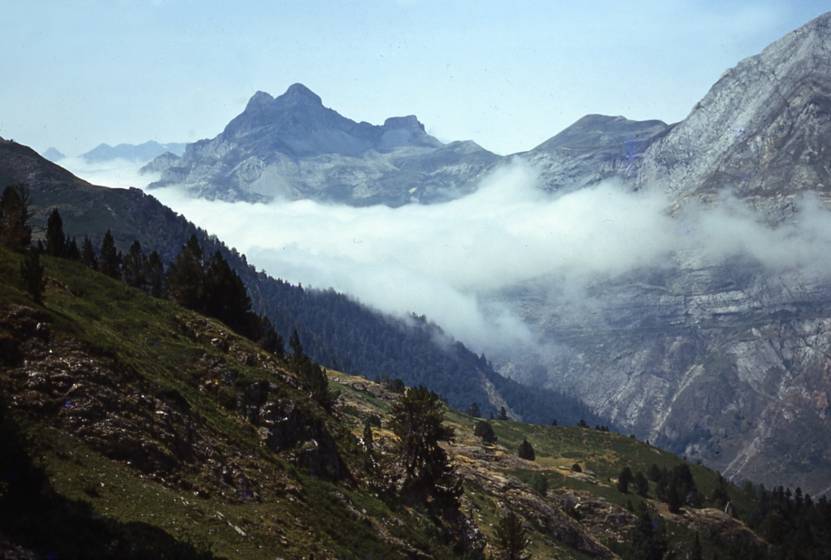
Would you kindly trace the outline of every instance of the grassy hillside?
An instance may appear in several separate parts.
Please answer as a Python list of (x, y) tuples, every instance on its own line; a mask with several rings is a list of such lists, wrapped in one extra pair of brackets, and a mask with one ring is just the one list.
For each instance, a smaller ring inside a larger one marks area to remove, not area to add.
[[(8, 410), (3, 423), (3, 471), (35, 482), (0, 486), (0, 500), (20, 505), (14, 515), (0, 516), (0, 550), (5, 540), (56, 558), (132, 557), (313, 558), (455, 558), (453, 532), (421, 508), (380, 489), (383, 475), (368, 472), (361, 437), (366, 419), (376, 415), (381, 422), (372, 432), (381, 464), (393, 463), (397, 440), (389, 429), (389, 408), (400, 395), (363, 378), (330, 371), (330, 384), (338, 395), (334, 410), (328, 414), (307, 397), (290, 365), (231, 333), (224, 325), (142, 293), (73, 262), (44, 257), (48, 279), (44, 306), (34, 305), (23, 291), (18, 276), (20, 256), (0, 249), (0, 385)], [(683, 463), (682, 459), (621, 435), (584, 428), (532, 425), (509, 421), (493, 421), (498, 443), (486, 446), (473, 433), (475, 419), (450, 409), (445, 418), (457, 436), (446, 448), (465, 487), (461, 505), (472, 538), (486, 542), (485, 554), (494, 555), (494, 525), (507, 507), (515, 511), (528, 523), (533, 558), (613, 558), (626, 552), (636, 517), (629, 510), (645, 498), (617, 491), (615, 478), (624, 466), (644, 472), (653, 464), (669, 468)], [(654, 499), (654, 483), (647, 500), (660, 515), (673, 548), (687, 550), (696, 531), (708, 551), (764, 545), (739, 521), (714, 509), (685, 509), (674, 515)], [(691, 464), (697, 486), (706, 495), (716, 487), (718, 474)], [(536, 449), (536, 461), (519, 460), (514, 451), (525, 437)], [(741, 511), (752, 498), (730, 487), (732, 501)], [(15, 495), (31, 488), (38, 500)], [(540, 477), (547, 481), (548, 491), (539, 491)]]

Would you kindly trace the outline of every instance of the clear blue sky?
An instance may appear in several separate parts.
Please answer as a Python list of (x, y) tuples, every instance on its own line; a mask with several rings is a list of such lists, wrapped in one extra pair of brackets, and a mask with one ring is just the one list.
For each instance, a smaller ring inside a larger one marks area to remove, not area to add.
[(354, 119), (378, 123), (391, 115), (415, 114), (441, 139), (473, 139), (495, 152), (508, 153), (531, 148), (587, 113), (621, 114), (635, 119), (658, 118), (669, 121), (681, 120), (724, 70), (831, 7), (827, 1), (557, 1), (334, 1), (88, 0), (0, 0), (0, 77), (0, 134), (40, 149), (53, 145), (69, 154), (78, 154), (101, 142), (190, 141), (216, 135), (258, 88), (278, 95), (292, 82), (302, 82), (321, 95), (325, 104)]

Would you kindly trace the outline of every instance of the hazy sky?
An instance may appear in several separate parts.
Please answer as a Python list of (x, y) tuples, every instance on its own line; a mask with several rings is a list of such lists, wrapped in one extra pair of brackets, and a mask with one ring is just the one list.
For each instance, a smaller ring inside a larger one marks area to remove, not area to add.
[(68, 154), (78, 154), (101, 142), (190, 141), (216, 135), (258, 88), (279, 95), (291, 83), (302, 82), (322, 96), (324, 103), (352, 119), (379, 123), (391, 115), (416, 114), (439, 139), (472, 139), (500, 154), (530, 149), (587, 113), (621, 114), (638, 119), (680, 120), (727, 68), (829, 8), (828, 1), (679, 1), (509, 2), (408, 0), (263, 2), (190, 0), (23, 1), (0, 0), (0, 76), (0, 135), (43, 149), (52, 144)]

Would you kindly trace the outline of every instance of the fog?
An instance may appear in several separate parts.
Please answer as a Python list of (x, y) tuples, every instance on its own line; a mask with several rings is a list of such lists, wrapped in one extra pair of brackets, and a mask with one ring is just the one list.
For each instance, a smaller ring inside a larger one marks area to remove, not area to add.
[[(671, 203), (659, 187), (633, 192), (614, 181), (558, 196), (540, 190), (535, 170), (519, 159), (487, 176), (475, 193), (454, 201), (434, 205), (378, 206), (360, 208), (307, 201), (275, 201), (268, 204), (212, 201), (190, 198), (182, 189), (170, 188), (150, 191), (159, 200), (247, 255), (249, 262), (276, 277), (320, 288), (332, 287), (380, 309), (400, 316), (412, 312), (426, 315), (475, 349), (499, 351), (509, 345), (534, 342), (534, 334), (498, 296), (501, 290), (530, 280), (543, 281), (578, 299), (587, 285), (644, 268), (670, 266), (681, 258), (704, 266), (740, 255), (757, 260), (772, 271), (800, 267), (813, 274), (829, 274), (826, 256), (831, 250), (831, 215), (813, 198), (800, 200), (796, 219), (781, 228), (767, 227), (751, 210), (729, 195), (707, 208), (691, 204), (672, 217), (667, 210)], [(90, 165), (78, 161), (62, 163), (92, 182), (117, 186), (142, 186), (153, 178), (138, 175), (135, 164)]]

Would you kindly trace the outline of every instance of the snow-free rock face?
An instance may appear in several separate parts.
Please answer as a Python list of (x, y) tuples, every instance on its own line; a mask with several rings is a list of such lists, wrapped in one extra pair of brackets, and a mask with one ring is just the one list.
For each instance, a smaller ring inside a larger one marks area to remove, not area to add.
[(688, 198), (709, 199), (726, 188), (767, 212), (776, 220), (786, 216), (794, 195), (811, 190), (826, 197), (831, 190), (831, 14), (825, 14), (770, 45), (760, 54), (746, 59), (725, 73), (693, 110), (686, 119), (648, 149), (639, 170), (637, 180), (640, 185), (655, 185), (672, 193), (681, 201)]
[[(831, 491), (831, 277), (805, 270), (769, 270), (747, 257), (711, 262), (694, 253), (670, 255), (661, 270), (644, 270), (592, 285), (585, 305), (552, 296), (552, 284), (537, 282), (511, 290), (509, 297), (520, 313), (540, 330), (553, 349), (543, 358), (551, 385), (585, 399), (594, 409), (634, 433), (717, 468), (733, 479), (799, 486), (813, 494)], [(831, 15), (825, 15), (794, 31), (726, 73), (684, 121), (648, 137), (646, 150), (628, 167), (618, 167), (620, 178), (632, 188), (664, 189), (675, 208), (691, 203), (719, 204), (719, 195), (730, 192), (757, 211), (774, 228), (797, 218), (794, 202), (802, 194), (813, 193), (828, 206), (831, 180)]]
[(358, 205), (381, 204), (397, 206), (410, 202), (432, 202), (451, 199), (472, 191), (478, 178), (500, 158), (471, 142), (442, 143), (428, 134), (415, 116), (388, 118), (382, 126), (353, 121), (324, 106), (319, 96), (301, 84), (294, 84), (277, 99), (264, 92), (255, 93), (241, 114), (234, 118), (217, 137), (190, 144), (182, 157), (153, 161), (145, 170), (162, 173), (161, 179), (150, 187), (182, 184), (195, 195), (211, 199), (238, 200), (268, 200), (276, 197), (290, 199), (305, 198)]
[(631, 174), (648, 146), (669, 129), (667, 124), (659, 120), (633, 121), (620, 116), (587, 115), (566, 129), (530, 151), (519, 155), (539, 169), (542, 188), (549, 191), (570, 191), (593, 185), (605, 179)]

